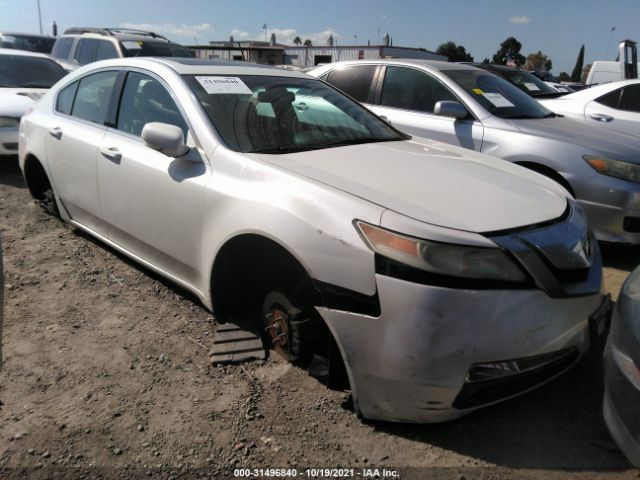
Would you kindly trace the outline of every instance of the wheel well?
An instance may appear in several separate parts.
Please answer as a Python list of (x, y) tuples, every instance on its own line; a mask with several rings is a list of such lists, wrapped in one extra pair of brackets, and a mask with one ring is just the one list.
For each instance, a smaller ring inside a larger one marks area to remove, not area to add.
[(563, 176), (553, 169), (544, 165), (534, 162), (522, 161), (524, 162), (516, 162), (516, 164), (524, 167), (534, 171), (543, 175), (555, 181), (567, 189), (572, 196), (575, 197), (575, 192), (570, 184)]
[(45, 197), (45, 192), (51, 189), (51, 185), (45, 170), (40, 161), (34, 155), (28, 155), (25, 160), (24, 167), (24, 175), (27, 186), (33, 198), (39, 200), (43, 200)]
[(224, 320), (230, 316), (241, 314), (251, 301), (267, 293), (267, 289), (275, 289), (282, 288), (296, 294), (300, 300), (311, 305), (318, 305), (319, 297), (313, 286), (313, 281), (299, 261), (283, 247), (274, 241), (262, 236), (253, 234), (244, 234), (227, 241), (217, 254), (212, 270), (211, 281), (212, 303), (215, 315)]

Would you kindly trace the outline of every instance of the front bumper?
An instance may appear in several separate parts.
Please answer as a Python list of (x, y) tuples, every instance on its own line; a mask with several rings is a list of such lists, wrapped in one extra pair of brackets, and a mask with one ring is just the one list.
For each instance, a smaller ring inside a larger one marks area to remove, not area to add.
[(18, 155), (18, 128), (0, 128), (0, 155)]
[(615, 243), (640, 244), (640, 184), (625, 181), (601, 175), (597, 175), (590, 178), (583, 188), (575, 190), (579, 201), (586, 213), (591, 227), (594, 231), (598, 240)]
[[(455, 408), (454, 402), (465, 386), (465, 380), (472, 364), (538, 355), (574, 348), (580, 357), (590, 346), (589, 316), (601, 306), (601, 294), (553, 299), (540, 290), (466, 290), (445, 288), (409, 282), (378, 274), (376, 278), (382, 314), (378, 317), (324, 308), (317, 308), (331, 330), (341, 350), (349, 375), (356, 409), (364, 418), (408, 422), (439, 422), (457, 418), (489, 403), (468, 408)], [(494, 401), (504, 400), (544, 383), (571, 366), (573, 360), (559, 371), (555, 371), (531, 387)]]

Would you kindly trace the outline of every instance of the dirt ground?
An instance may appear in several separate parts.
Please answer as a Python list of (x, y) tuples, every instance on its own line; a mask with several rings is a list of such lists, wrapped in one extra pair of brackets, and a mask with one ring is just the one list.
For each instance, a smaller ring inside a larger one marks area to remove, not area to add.
[[(206, 350), (196, 343), (209, 347), (216, 327), (213, 317), (193, 297), (129, 261), (106, 246), (43, 213), (31, 200), (14, 159), (0, 161), (0, 232), (4, 241), (6, 277), (4, 351), (6, 362), (0, 376), (0, 478), (233, 478), (233, 468), (314, 468), (347, 467), (359, 478), (374, 478), (373, 468), (394, 470), (405, 479), (583, 479), (600, 478), (635, 479), (639, 477), (609, 439), (601, 415), (602, 386), (598, 370), (583, 363), (564, 376), (530, 394), (446, 424), (408, 425), (361, 421), (349, 408), (348, 394), (329, 390), (305, 372), (273, 357), (268, 362), (225, 367), (210, 367)], [(610, 248), (604, 249), (607, 289), (616, 294), (629, 271), (640, 262), (640, 249)]]

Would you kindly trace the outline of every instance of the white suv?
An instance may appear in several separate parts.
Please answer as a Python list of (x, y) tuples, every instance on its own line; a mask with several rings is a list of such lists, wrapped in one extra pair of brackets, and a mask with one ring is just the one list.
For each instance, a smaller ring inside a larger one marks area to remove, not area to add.
[(59, 61), (67, 71), (71, 71), (83, 65), (96, 61), (114, 58), (145, 56), (182, 57), (193, 57), (191, 53), (186, 47), (170, 41), (165, 37), (152, 32), (140, 30), (117, 28), (72, 28), (65, 31), (56, 41), (50, 54)]

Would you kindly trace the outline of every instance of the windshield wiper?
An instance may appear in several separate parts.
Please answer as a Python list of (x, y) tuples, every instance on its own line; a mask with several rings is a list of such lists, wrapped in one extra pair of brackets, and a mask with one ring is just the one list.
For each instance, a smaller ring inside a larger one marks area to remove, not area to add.
[(368, 143), (392, 141), (397, 141), (402, 140), (397, 138), (383, 139), (377, 138), (365, 137), (363, 138), (357, 138), (321, 144), (301, 145), (297, 146), (293, 145), (287, 145), (257, 149), (250, 151), (246, 153), (272, 153), (281, 154), (298, 152), (316, 150), (335, 147), (353, 145)]

